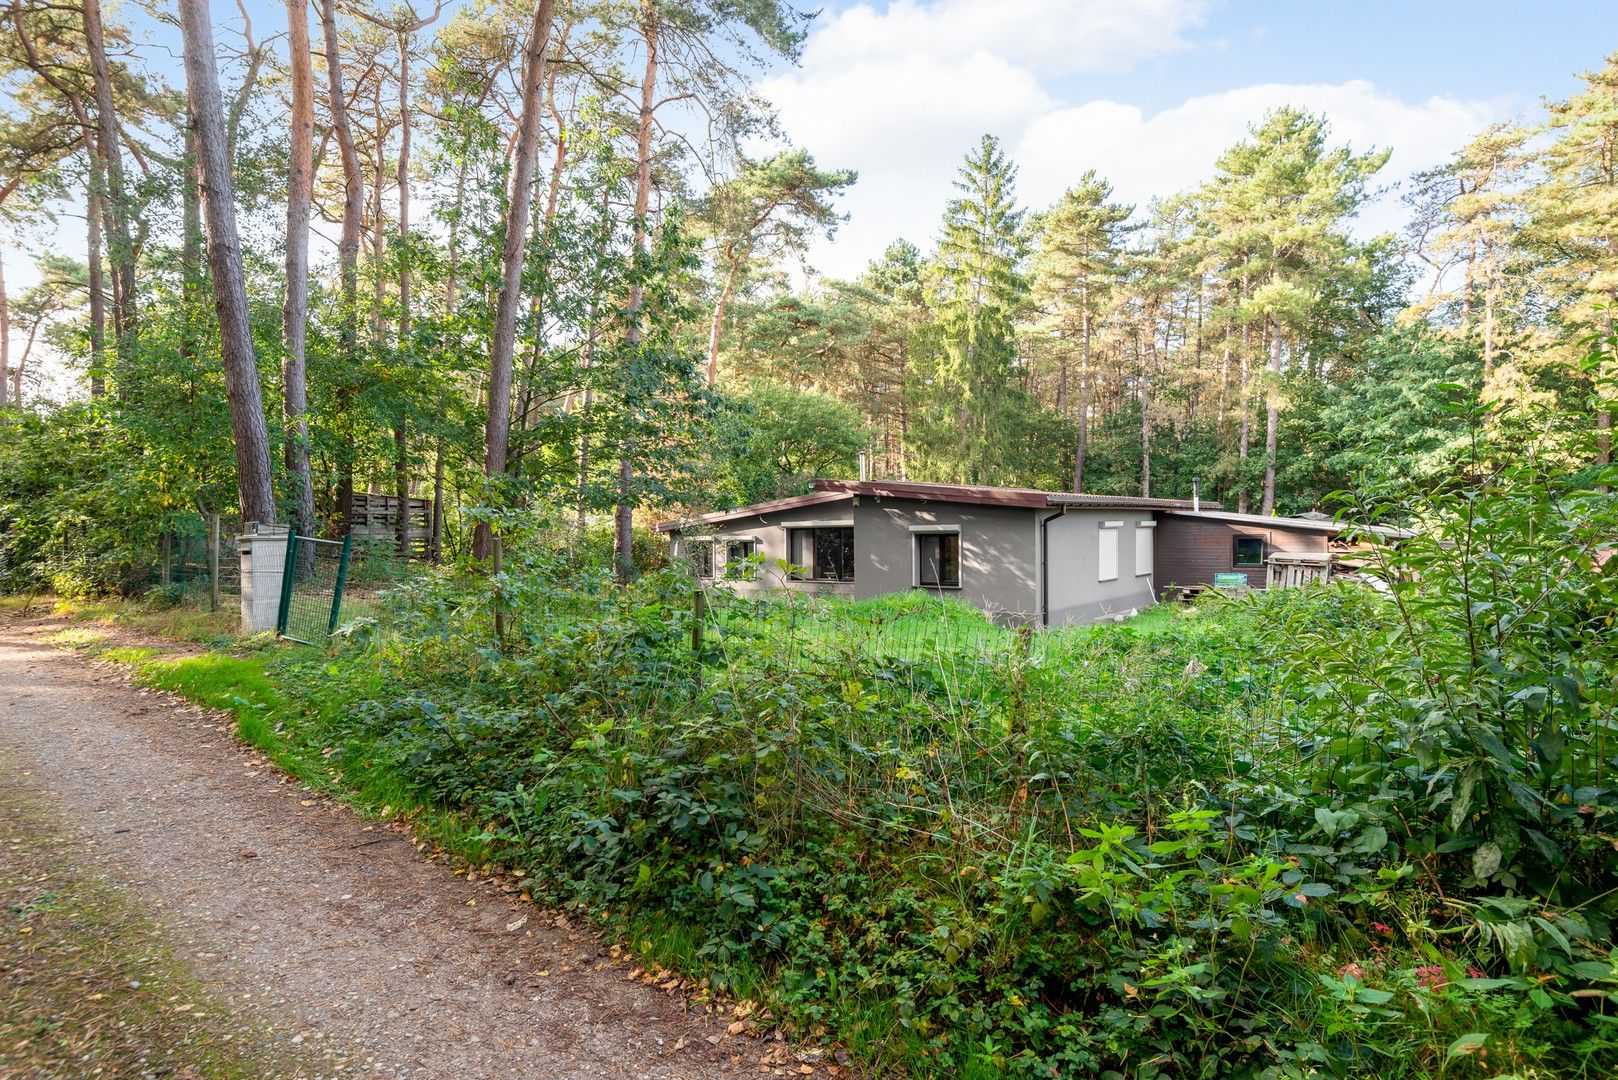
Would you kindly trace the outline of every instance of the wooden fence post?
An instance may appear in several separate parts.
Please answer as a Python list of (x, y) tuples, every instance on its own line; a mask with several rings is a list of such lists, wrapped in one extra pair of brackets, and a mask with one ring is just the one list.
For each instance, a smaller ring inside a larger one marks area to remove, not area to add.
[(210, 610), (217, 611), (220, 605), (220, 561), (221, 527), (219, 513), (212, 513), (210, 518), (209, 559), (210, 587)]
[(693, 591), (693, 617), (691, 634), (692, 650), (695, 663), (695, 676), (698, 687), (702, 685), (703, 671), (702, 662), (705, 632), (705, 625), (708, 609), (708, 599), (704, 590), (699, 588)]
[(503, 651), (505, 643), (507, 630), (507, 623), (500, 586), (498, 579), (503, 570), (503, 540), (497, 532), (492, 538), (492, 570), (494, 579), (493, 602), (495, 629), (497, 642)]

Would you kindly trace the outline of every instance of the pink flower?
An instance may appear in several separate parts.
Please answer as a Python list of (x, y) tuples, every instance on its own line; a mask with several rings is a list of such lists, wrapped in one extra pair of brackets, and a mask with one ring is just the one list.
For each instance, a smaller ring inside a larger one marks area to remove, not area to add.
[(1372, 926), (1374, 931), (1385, 936), (1391, 936), (1393, 932), (1391, 927), (1378, 921), (1373, 921)]
[(1418, 983), (1429, 990), (1437, 990), (1446, 985), (1448, 980), (1443, 968), (1438, 965), (1424, 965), (1415, 968), (1415, 976)]
[(1339, 969), (1339, 976), (1363, 981), (1367, 973), (1364, 968), (1355, 962), (1350, 962)]

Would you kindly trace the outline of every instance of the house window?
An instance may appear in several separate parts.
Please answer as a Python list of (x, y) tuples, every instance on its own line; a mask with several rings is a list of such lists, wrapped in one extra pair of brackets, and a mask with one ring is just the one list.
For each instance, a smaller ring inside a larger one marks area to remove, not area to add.
[(1135, 576), (1145, 576), (1154, 573), (1154, 540), (1155, 522), (1138, 522), (1135, 532)]
[(751, 579), (755, 568), (749, 564), (757, 549), (757, 541), (749, 539), (729, 541), (726, 546), (725, 567), (725, 576), (730, 579)]
[(1233, 543), (1233, 567), (1262, 567), (1265, 563), (1265, 543), (1262, 537), (1252, 536), (1235, 536)]
[(919, 532), (914, 536), (917, 580), (916, 584), (921, 587), (936, 588), (960, 588), (960, 536), (957, 531), (944, 532)]
[(798, 580), (833, 581), (854, 581), (854, 531), (851, 525), (790, 529), (788, 533), (788, 562), (801, 569), (792, 576)]
[(695, 575), (702, 579), (711, 579), (714, 575), (714, 542), (710, 540), (695, 540), (688, 543), (688, 559)]
[(1098, 580), (1102, 582), (1116, 580), (1118, 576), (1119, 550), (1119, 532), (1120, 522), (1109, 521), (1101, 523), (1098, 546), (1099, 557), (1098, 562)]

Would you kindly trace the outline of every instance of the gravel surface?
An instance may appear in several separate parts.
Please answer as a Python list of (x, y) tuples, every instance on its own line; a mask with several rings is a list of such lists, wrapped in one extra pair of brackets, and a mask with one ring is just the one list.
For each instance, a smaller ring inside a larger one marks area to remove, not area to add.
[(66, 624), (52, 620), (0, 619), (0, 747), (9, 766), (0, 793), (12, 787), (85, 838), (100, 870), (141, 897), (210, 990), (233, 1009), (233, 1022), (289, 1047), (291, 1057), (318, 1061), (323, 1075), (395, 1077), (698, 1078), (838, 1072), (800, 1063), (784, 1042), (730, 1034), (728, 1020), (688, 1004), (682, 993), (633, 980), (593, 933), (521, 901), (497, 880), (470, 881), (418, 853), (402, 827), (366, 822), (335, 802), (314, 795), (234, 738), (232, 722), (161, 693), (133, 687), (123, 671), (53, 647), (45, 638)]

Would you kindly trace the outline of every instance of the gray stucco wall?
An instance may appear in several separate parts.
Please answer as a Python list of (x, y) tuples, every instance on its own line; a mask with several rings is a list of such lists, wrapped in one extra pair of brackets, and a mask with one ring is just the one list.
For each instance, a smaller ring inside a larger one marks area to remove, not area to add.
[(960, 587), (928, 589), (940, 595), (956, 597), (980, 607), (999, 621), (1016, 622), (1038, 619), (1037, 548), (1038, 510), (865, 496), (854, 510), (857, 571), (855, 590), (859, 597), (877, 596), (916, 588), (915, 540), (918, 530), (960, 529)]
[[(807, 593), (853, 596), (864, 566), (856, 566), (856, 583), (799, 581), (788, 579), (778, 565), (787, 559), (787, 527), (795, 525), (854, 525), (854, 512), (848, 500), (752, 516), (709, 526), (700, 526), (675, 535), (672, 542), (672, 553), (677, 557), (683, 556), (686, 544), (693, 540), (712, 539), (720, 542), (716, 557), (716, 580), (743, 593), (774, 587), (783, 587)], [(724, 541), (731, 539), (755, 539), (765, 564), (753, 580), (726, 579), (724, 568)], [(855, 549), (856, 561), (860, 556), (860, 539), (856, 530)]]
[[(1054, 511), (862, 496), (854, 506), (851, 500), (768, 513), (689, 530), (672, 538), (677, 557), (691, 540), (710, 538), (720, 542), (715, 580), (744, 593), (772, 587), (862, 598), (901, 592), (916, 587), (915, 536), (922, 530), (959, 529), (961, 551), (961, 587), (929, 590), (974, 604), (1002, 622), (1039, 621), (1042, 601), (1040, 580), (1042, 556), (1046, 567), (1050, 626), (1085, 623), (1144, 608), (1153, 604), (1154, 565), (1136, 566), (1136, 530), (1155, 521), (1150, 510), (1072, 510), (1050, 519), (1042, 541), (1039, 522)], [(854, 525), (855, 581), (839, 583), (792, 581), (780, 570), (779, 563), (787, 559), (787, 528), (811, 525)], [(723, 563), (723, 540), (755, 539), (766, 564), (755, 580), (726, 580)], [(1117, 522), (1118, 550), (1117, 578), (1100, 581), (1099, 552), (1102, 523)]]
[[(1144, 608), (1153, 604), (1152, 565), (1136, 566), (1136, 530), (1154, 520), (1149, 510), (1071, 510), (1050, 521), (1046, 528), (1046, 561), (1048, 577), (1049, 626), (1090, 622)], [(1117, 521), (1117, 575), (1112, 581), (1099, 580), (1102, 525)], [(1153, 551), (1157, 544), (1154, 527)]]

